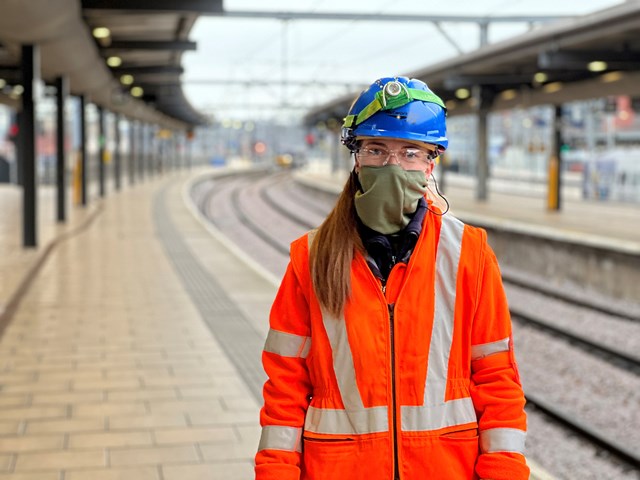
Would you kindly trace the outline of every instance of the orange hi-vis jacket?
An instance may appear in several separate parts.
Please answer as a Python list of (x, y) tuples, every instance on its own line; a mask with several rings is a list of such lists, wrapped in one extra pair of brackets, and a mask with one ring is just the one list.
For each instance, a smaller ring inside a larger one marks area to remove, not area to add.
[(465, 225), (450, 215), (440, 217), (428, 211), (419, 239), (408, 263), (394, 265), (384, 289), (372, 273), (363, 255), (357, 252), (351, 269), (351, 295), (340, 318), (334, 318), (321, 309), (313, 291), (308, 256), (310, 239), (305, 235), (291, 244), (291, 260), (271, 310), (269, 333), (263, 353), (263, 364), (269, 378), (264, 387), (265, 404), (261, 411), (262, 433), (255, 466), (256, 480), (466, 480), (477, 479), (510, 480), (528, 479), (529, 471), (523, 454), (526, 428), (525, 403), (514, 357), (509, 312), (495, 255), (487, 244), (485, 231)]

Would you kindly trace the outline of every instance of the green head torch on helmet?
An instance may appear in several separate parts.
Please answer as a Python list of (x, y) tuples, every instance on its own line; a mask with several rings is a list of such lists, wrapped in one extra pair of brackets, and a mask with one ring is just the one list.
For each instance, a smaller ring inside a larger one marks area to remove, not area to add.
[(440, 154), (444, 152), (448, 146), (448, 140), (446, 136), (446, 108), (442, 100), (422, 81), (405, 77), (388, 77), (377, 80), (359, 95), (352, 105), (348, 114), (344, 120), (341, 136), (342, 143), (352, 151), (357, 150), (357, 137), (385, 137), (423, 142), (437, 146)]

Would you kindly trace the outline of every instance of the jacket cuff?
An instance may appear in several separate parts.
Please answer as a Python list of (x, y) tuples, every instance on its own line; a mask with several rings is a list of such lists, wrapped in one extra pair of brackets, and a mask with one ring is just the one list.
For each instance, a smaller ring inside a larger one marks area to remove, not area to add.
[(294, 465), (266, 463), (268, 464), (263, 464), (255, 466), (255, 480), (300, 480), (300, 468)]
[(481, 479), (502, 480), (529, 480), (530, 470), (526, 463), (525, 457), (519, 453), (497, 452), (493, 453), (481, 454), (478, 458), (476, 465), (476, 473)]

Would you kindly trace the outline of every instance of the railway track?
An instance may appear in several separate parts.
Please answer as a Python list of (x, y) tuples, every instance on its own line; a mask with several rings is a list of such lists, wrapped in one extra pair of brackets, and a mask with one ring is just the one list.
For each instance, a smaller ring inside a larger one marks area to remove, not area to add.
[[(217, 187), (203, 188), (198, 203), (206, 216), (224, 232), (233, 237), (239, 235), (237, 227), (241, 225), (263, 244), (260, 248), (255, 243), (251, 249), (258, 258), (278, 257), (280, 266), (272, 270), (277, 274), (284, 272), (288, 258), (290, 241), (319, 224), (333, 206), (327, 198), (310, 201), (286, 172), (268, 175), (263, 172), (258, 174), (231, 176), (216, 180)], [(528, 310), (512, 306), (511, 311), (515, 322), (534, 327), (546, 333), (556, 342), (560, 339), (636, 376), (640, 373), (640, 359), (636, 353), (622, 350), (602, 343), (599, 339), (558, 326)], [(636, 451), (569, 412), (567, 407), (547, 400), (544, 395), (528, 392), (527, 397), (528, 403), (568, 429), (620, 459), (634, 468), (640, 469), (640, 456)], [(506, 277), (505, 284), (511, 283), (518, 286), (581, 308), (593, 310), (636, 326), (638, 318), (616, 308), (604, 308), (585, 299), (559, 293), (541, 285), (528, 285), (523, 279)], [(224, 205), (223, 211), (231, 214), (238, 220), (231, 230), (213, 211), (215, 204)], [(276, 222), (275, 217), (284, 219)]]

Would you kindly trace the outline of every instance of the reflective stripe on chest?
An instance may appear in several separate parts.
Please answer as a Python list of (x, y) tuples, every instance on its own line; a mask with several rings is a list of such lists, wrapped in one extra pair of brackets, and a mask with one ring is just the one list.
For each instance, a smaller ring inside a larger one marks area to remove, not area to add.
[[(449, 357), (453, 340), (454, 312), (456, 301), (456, 283), (464, 226), (461, 221), (446, 215), (442, 220), (436, 256), (435, 293), (435, 306), (433, 326), (429, 350), (423, 402), (418, 406), (401, 406), (401, 431), (430, 431), (461, 424), (474, 423), (476, 419), (472, 401), (469, 397), (445, 401), (448, 373)], [(316, 433), (354, 435), (389, 431), (389, 410), (388, 406), (365, 407), (357, 385), (353, 354), (350, 346), (344, 317), (336, 318), (322, 311), (322, 322), (331, 346), (333, 365), (344, 409), (329, 409), (310, 406), (305, 421), (305, 430)]]

